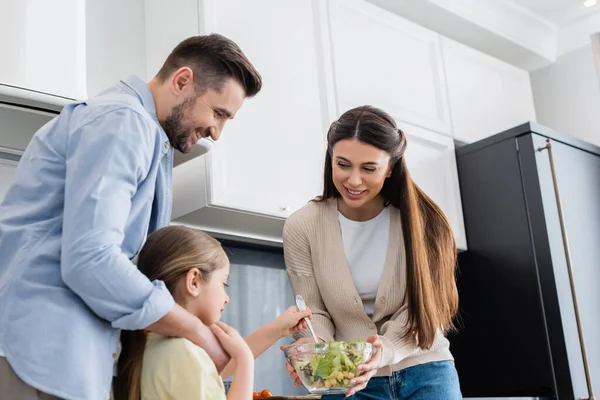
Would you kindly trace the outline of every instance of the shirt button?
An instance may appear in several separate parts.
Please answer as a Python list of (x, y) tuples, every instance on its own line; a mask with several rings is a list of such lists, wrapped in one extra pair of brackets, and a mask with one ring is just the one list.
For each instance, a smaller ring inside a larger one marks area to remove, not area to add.
[(170, 144), (169, 143), (165, 143), (164, 147), (168, 150), (170, 148)]
[(112, 354), (113, 359), (117, 360), (115, 359), (117, 359), (117, 354), (115, 353)]
[(376, 328), (376, 325), (373, 323), (371, 323), (370, 326), (373, 330), (374, 329)]
[(380, 300), (380, 303), (385, 304), (386, 300), (385, 296), (382, 296)]

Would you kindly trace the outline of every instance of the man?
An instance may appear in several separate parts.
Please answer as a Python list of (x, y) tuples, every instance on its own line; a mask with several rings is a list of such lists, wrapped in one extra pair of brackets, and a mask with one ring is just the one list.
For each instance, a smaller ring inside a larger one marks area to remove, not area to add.
[(125, 80), (94, 98), (65, 107), (60, 115), (40, 129), (34, 136), (18, 165), (14, 182), (0, 208), (0, 400), (51, 398), (102, 400), (109, 399), (114, 366), (118, 356), (120, 330), (147, 329), (164, 335), (184, 337), (203, 347), (221, 370), (230, 359), (209, 330), (195, 317), (176, 304), (162, 282), (151, 282), (139, 272), (132, 261), (149, 233), (170, 223), (173, 149), (186, 153), (200, 139), (218, 140), (226, 122), (234, 116), (245, 100), (261, 90), (261, 77), (235, 43), (217, 34), (187, 38), (174, 49), (155, 78), (147, 84), (135, 76)]

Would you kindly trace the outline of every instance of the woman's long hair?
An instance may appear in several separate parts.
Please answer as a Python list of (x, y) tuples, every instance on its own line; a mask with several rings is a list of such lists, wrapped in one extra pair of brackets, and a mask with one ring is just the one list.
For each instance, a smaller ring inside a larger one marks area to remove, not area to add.
[[(226, 265), (227, 257), (219, 242), (201, 231), (181, 226), (169, 226), (156, 231), (149, 236), (140, 253), (137, 266), (151, 280), (162, 280), (172, 294), (176, 283), (193, 268), (197, 268), (200, 272), (200, 278), (206, 282), (214, 271)], [(135, 331), (122, 331), (121, 336), (122, 349), (118, 364), (118, 370), (114, 388), (115, 400), (141, 400), (141, 375), (143, 358), (146, 342), (146, 333), (142, 330)]]
[(339, 140), (354, 139), (381, 149), (390, 155), (391, 174), (382, 187), (381, 194), (387, 206), (391, 205), (400, 210), (406, 255), (407, 281), (408, 328), (405, 333), (405, 338), (416, 338), (419, 347), (425, 349), (432, 346), (438, 328), (445, 333), (454, 328), (453, 319), (458, 309), (458, 295), (455, 278), (457, 255), (455, 239), (447, 219), (437, 204), (415, 184), (411, 178), (404, 157), (407, 144), (405, 133), (398, 128), (392, 117), (380, 109), (370, 106), (362, 106), (347, 111), (331, 125), (327, 137), (327, 147), (324, 171), (324, 187), (322, 195), (316, 201), (342, 197), (332, 181), (332, 149)]

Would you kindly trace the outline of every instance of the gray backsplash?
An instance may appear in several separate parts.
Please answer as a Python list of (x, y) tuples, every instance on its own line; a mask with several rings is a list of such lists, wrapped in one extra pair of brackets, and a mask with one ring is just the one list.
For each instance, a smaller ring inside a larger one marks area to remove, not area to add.
[[(230, 302), (225, 308), (223, 315), (223, 321), (237, 329), (242, 336), (246, 336), (276, 318), (290, 306), (294, 304), (294, 296), (286, 274), (281, 250), (246, 248), (230, 242), (224, 242), (224, 246), (230, 259), (231, 265), (228, 293), (230, 297)], [(290, 343), (294, 340), (290, 337), (281, 340), (269, 349), (258, 358), (255, 365), (255, 391), (268, 389), (275, 395), (286, 395), (309, 394), (303, 387), (295, 388), (292, 383), (286, 370), (283, 352), (278, 348), (282, 345)]]

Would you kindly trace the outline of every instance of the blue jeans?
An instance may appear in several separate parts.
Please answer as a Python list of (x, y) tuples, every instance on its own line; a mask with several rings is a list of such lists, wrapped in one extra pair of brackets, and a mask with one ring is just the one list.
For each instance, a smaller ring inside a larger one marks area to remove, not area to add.
[[(372, 377), (366, 388), (349, 398), (353, 400), (461, 400), (462, 396), (457, 372), (453, 360), (427, 363), (418, 365), (394, 372), (391, 377)], [(344, 395), (323, 395), (321, 400), (339, 400), (344, 399)]]

